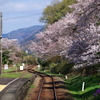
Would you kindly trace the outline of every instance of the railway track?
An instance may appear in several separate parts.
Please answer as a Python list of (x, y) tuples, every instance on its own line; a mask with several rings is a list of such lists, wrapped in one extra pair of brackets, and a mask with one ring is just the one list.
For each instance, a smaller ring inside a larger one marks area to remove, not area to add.
[(27, 71), (31, 73), (34, 73), (40, 76), (41, 78), (39, 89), (37, 97), (35, 100), (57, 100), (57, 98), (55, 86), (54, 82), (53, 77), (47, 74), (39, 72), (32, 70), (32, 69), (30, 66)]

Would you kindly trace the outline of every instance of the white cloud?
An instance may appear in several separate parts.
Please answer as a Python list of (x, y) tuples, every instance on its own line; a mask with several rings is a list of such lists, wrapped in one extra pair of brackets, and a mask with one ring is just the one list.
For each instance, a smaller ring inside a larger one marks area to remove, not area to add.
[[(10, 31), (16, 28), (24, 27), (34, 25), (38, 25), (43, 24), (39, 22), (39, 19), (42, 15), (43, 9), (47, 7), (46, 6), (50, 4), (52, 0), (0, 0), (0, 12), (4, 13), (3, 14), (3, 31), (7, 30), (6, 31), (6, 32)], [(16, 27), (17, 26), (19, 27)]]
[(2, 2), (2, 6), (1, 4), (0, 9), (4, 11), (5, 12), (15, 12), (13, 11), (18, 12), (32, 11), (36, 11), (43, 10), (46, 5), (50, 3), (49, 2), (45, 2), (45, 4), (43, 1), (37, 2), (39, 1), (31, 1), (23, 2), (25, 1), (21, 2), (16, 2), (12, 1), (14, 2), (9, 2), (5, 3), (7, 2)]

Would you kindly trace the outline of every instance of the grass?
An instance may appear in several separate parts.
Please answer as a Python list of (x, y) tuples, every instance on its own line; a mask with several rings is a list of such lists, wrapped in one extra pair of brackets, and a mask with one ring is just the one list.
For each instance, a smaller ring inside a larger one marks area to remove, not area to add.
[(31, 73), (29, 73), (24, 76), (22, 77), (25, 78), (29, 78), (33, 76), (33, 74)]
[[(51, 75), (57, 76), (63, 78), (64, 78), (64, 75), (62, 74), (57, 74), (48, 72), (40, 71), (40, 72)], [(36, 71), (38, 71), (37, 69)]]
[(1, 78), (15, 78), (19, 77), (24, 73), (20, 72), (15, 72), (17, 73), (3, 73), (0, 77)]
[[(100, 84), (99, 86), (100, 80), (100, 76), (90, 76), (86, 77), (78, 76), (74, 76), (76, 77), (71, 77), (70, 79), (65, 81), (66, 83), (67, 88), (68, 88), (73, 95), (73, 96), (75, 99), (76, 100), (97, 100), (96, 97), (95, 99), (93, 94), (96, 92), (96, 91), (99, 87), (100, 89)], [(86, 90), (82, 91), (82, 83), (85, 82), (85, 89)]]
[(13, 71), (16, 71), (18, 69), (15, 67), (10, 67), (9, 69), (3, 70), (2, 69), (2, 73)]
[[(17, 68), (12, 67), (14, 68), (10, 68), (6, 70), (3, 70), (1, 76), (0, 74), (0, 78), (16, 78), (22, 76), (22, 78), (28, 78), (32, 76), (34, 74), (30, 73), (27, 73), (27, 74), (23, 72), (17, 72), (16, 69)], [(16, 71), (16, 72), (8, 73), (11, 71)]]
[(32, 85), (31, 84), (30, 88), (34, 88), (36, 86)]
[(29, 78), (34, 74), (29, 73), (25, 75), (23, 75), (23, 72), (14, 72), (12, 73), (4, 73), (0, 75), (0, 78), (16, 78), (22, 76), (22, 78)]

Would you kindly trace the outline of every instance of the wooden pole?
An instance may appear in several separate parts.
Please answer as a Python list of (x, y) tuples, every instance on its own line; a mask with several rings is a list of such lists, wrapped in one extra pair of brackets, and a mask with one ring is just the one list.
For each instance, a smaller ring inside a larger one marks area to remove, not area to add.
[(0, 12), (0, 76), (2, 73), (2, 12)]

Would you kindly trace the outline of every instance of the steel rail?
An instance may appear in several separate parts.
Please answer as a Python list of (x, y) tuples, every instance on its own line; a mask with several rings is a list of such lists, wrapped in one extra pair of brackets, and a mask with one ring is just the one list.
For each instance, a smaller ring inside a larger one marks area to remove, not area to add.
[(54, 80), (52, 76), (44, 73), (32, 70), (31, 68), (32, 67), (28, 68), (27, 72), (28, 71), (31, 73), (35, 73), (41, 77), (42, 77), (42, 81), (41, 86), (39, 90), (37, 99), (35, 100), (40, 100), (41, 93), (43, 88), (44, 82), (44, 76), (42, 75), (45, 75), (51, 78), (52, 80), (53, 89), (54, 93), (54, 100), (57, 100), (57, 95), (55, 85)]
[(38, 95), (36, 100), (40, 100), (41, 93), (43, 88), (44, 82), (44, 77), (42, 75), (38, 75), (42, 77), (42, 82)]

